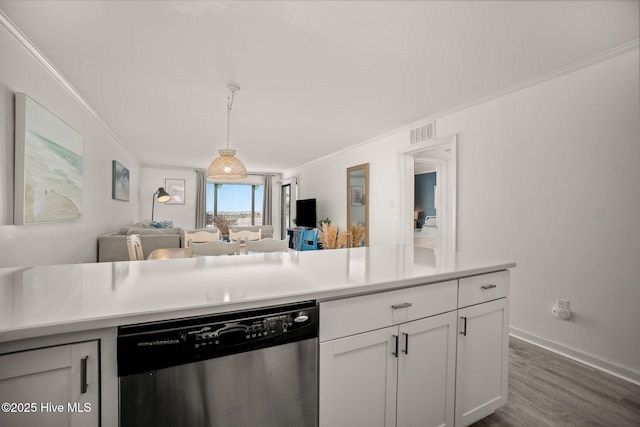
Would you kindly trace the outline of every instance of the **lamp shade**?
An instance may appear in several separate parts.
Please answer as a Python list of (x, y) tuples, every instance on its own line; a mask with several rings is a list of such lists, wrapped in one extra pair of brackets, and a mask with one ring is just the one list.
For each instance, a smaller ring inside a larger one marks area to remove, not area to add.
[(235, 149), (220, 149), (219, 152), (220, 156), (213, 160), (209, 166), (207, 172), (208, 178), (219, 179), (238, 179), (247, 177), (247, 171), (242, 161), (235, 157)]
[(163, 187), (159, 187), (159, 188), (156, 193), (157, 193), (157, 201), (160, 202), (165, 202), (170, 200), (171, 198), (171, 196), (167, 193)]

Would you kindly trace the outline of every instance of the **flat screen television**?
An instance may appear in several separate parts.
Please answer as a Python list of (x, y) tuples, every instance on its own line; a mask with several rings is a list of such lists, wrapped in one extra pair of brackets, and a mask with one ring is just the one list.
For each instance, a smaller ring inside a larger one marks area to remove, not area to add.
[(296, 200), (296, 226), (300, 227), (304, 227), (315, 228), (317, 220), (316, 215), (316, 199), (305, 199), (301, 200)]

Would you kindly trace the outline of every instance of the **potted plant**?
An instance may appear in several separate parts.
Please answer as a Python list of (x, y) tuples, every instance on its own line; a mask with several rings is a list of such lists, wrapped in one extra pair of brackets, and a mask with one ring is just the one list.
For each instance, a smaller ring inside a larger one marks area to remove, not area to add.
[(331, 225), (331, 221), (328, 217), (324, 219), (321, 219), (319, 222), (319, 224), (321, 229), (323, 229), (323, 224)]

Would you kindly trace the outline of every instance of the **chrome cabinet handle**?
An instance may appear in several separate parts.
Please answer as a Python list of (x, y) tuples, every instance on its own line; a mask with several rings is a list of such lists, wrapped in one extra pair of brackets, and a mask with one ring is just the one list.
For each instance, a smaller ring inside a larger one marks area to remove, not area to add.
[(396, 357), (397, 359), (398, 355), (399, 338), (398, 335), (393, 334), (394, 344), (394, 351), (392, 351), (392, 355)]
[(87, 369), (88, 357), (90, 356), (84, 356), (81, 360), (81, 379), (80, 377), (81, 385), (81, 394), (85, 394), (86, 393), (88, 388), (87, 375)]
[(483, 290), (486, 290), (498, 287), (494, 284), (487, 284), (489, 285), (485, 285), (481, 286), (482, 291)]
[(407, 302), (400, 304), (392, 305), (391, 308), (395, 310), (398, 309), (411, 307), (412, 305), (412, 303)]
[(410, 334), (402, 332), (405, 338), (405, 342), (404, 349), (403, 348), (402, 352), (408, 355), (408, 347), (409, 335)]

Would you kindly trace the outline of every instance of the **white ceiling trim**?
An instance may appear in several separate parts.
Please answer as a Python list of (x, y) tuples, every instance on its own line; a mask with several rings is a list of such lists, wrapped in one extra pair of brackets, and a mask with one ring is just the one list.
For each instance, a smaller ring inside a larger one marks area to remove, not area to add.
[[(582, 69), (592, 65), (640, 48), (640, 39), (637, 38), (631, 41), (591, 56), (574, 63), (510, 86), (441, 112), (403, 126), (396, 128), (376, 137), (372, 138), (306, 163), (295, 169), (298, 169), (303, 167), (368, 144), (393, 135), (410, 130), (467, 109), (524, 89)], [(409, 145), (409, 138), (407, 138), (407, 145)], [(434, 127), (437, 133), (437, 126)]]
[(91, 106), (73, 86), (56, 68), (48, 59), (30, 40), (11, 20), (1, 9), (0, 11), (0, 22), (14, 38), (20, 42), (36, 59), (69, 93), (76, 101), (80, 103), (115, 140), (126, 152), (139, 162), (140, 161), (121, 141), (117, 134), (108, 126)]
[(505, 88), (491, 93), (473, 100), (415, 122), (403, 128), (402, 130), (410, 129), (427, 124), (430, 122), (487, 102), (541, 83), (552, 80), (561, 76), (583, 69), (587, 67), (621, 55), (640, 48), (640, 39), (637, 38), (631, 41), (591, 56), (577, 62), (559, 68)]

